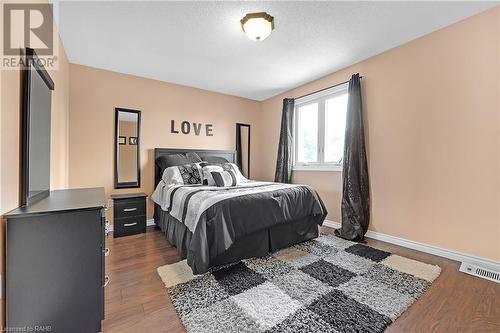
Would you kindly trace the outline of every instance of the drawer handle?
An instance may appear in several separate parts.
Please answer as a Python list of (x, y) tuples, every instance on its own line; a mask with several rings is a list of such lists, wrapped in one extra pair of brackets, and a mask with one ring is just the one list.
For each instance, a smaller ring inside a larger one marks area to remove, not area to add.
[(125, 212), (132, 212), (137, 210), (137, 208), (126, 208), (122, 210)]
[(104, 253), (105, 256), (109, 256), (110, 250), (109, 248), (105, 248)]
[(107, 238), (110, 232), (110, 225), (109, 221), (106, 221), (105, 226), (105, 235)]
[(109, 284), (110, 280), (109, 276), (106, 275), (105, 278), (104, 286), (102, 287), (105, 287)]
[(125, 227), (129, 227), (132, 226), (137, 225), (137, 222), (133, 222), (135, 223), (128, 223), (124, 224)]

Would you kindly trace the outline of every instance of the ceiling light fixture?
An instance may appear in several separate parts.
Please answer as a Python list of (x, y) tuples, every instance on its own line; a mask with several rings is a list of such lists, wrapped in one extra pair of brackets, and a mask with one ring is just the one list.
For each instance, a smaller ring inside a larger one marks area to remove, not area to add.
[(257, 13), (250, 13), (241, 19), (241, 25), (243, 30), (249, 38), (255, 41), (261, 41), (268, 37), (271, 33), (274, 28), (274, 17), (270, 15), (265, 12), (261, 12)]

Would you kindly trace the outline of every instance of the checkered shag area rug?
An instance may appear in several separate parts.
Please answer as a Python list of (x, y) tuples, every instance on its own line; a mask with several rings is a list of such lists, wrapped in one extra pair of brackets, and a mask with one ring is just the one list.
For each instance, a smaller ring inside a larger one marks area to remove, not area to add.
[(166, 286), (174, 306), (188, 332), (374, 332), (382, 332), (404, 311), (423, 294), (440, 273), (440, 267), (419, 262), (360, 244), (347, 241), (330, 234), (322, 234), (319, 238), (276, 252), (265, 257), (246, 260), (202, 275), (194, 276), (185, 261), (157, 268), (158, 272)]

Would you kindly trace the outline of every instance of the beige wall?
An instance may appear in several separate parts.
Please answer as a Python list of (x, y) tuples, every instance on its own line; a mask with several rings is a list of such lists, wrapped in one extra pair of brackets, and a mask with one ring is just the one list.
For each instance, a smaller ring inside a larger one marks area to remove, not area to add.
[[(279, 132), (282, 98), (297, 96), (347, 80), (351, 74), (359, 72), (363, 77), (362, 82), (372, 201), (372, 216), (370, 230), (495, 260), (500, 260), (500, 219), (499, 210), (500, 188), (500, 99), (500, 9), (497, 7), (345, 69), (265, 101), (262, 105), (261, 133), (268, 133), (268, 145), (263, 146), (258, 178), (273, 179)], [(328, 218), (339, 222), (340, 172), (293, 172), (293, 182), (310, 184), (318, 189), (329, 210)]]
[[(1, 77), (1, 139), (1, 176), (2, 188), (1, 203), (2, 213), (17, 207), (19, 203), (20, 159), (20, 127), (22, 95), (21, 78), (21, 70), (3, 70)], [(64, 188), (68, 183), (68, 145), (69, 103), (69, 64), (62, 44), (59, 40), (59, 69), (48, 71), (55, 84), (55, 89), (52, 93), (51, 134), (51, 189)], [(20, 48), (20, 55), (25, 51)]]
[[(78, 187), (105, 185), (107, 194), (137, 191), (137, 189), (113, 190), (113, 142), (114, 108), (118, 106), (142, 110), (141, 191), (152, 193), (153, 147), (234, 149), (234, 122), (252, 123), (252, 179), (273, 180), (280, 121), (282, 98), (298, 96), (348, 79), (352, 73), (359, 72), (364, 76), (363, 89), (372, 196), (372, 217), (370, 229), (391, 235), (492, 259), (500, 259), (500, 218), (499, 213), (500, 193), (500, 137), (499, 96), (500, 58), (499, 9), (495, 8), (345, 69), (260, 103), (240, 98), (77, 65), (70, 65), (71, 78), (70, 107), (70, 148), (69, 185)], [(318, 189), (329, 210), (329, 219), (339, 221), (341, 178), (339, 172), (302, 172), (293, 173), (293, 182), (310, 184)], [(170, 119), (214, 123), (214, 137), (170, 134)], [(151, 204), (148, 210), (148, 218), (152, 216)], [(479, 234), (472, 230), (488, 230)]]
[[(0, 75), (0, 110), (1, 114), (0, 121), (0, 148), (1, 152), (0, 169), (0, 182), (1, 186), (0, 197), (0, 215), (5, 213), (19, 206), (20, 162), (20, 124), (22, 108), (22, 101), (21, 72), (17, 70), (1, 70)], [(58, 40), (58, 53), (59, 69), (48, 71), (55, 84), (55, 89), (52, 94), (51, 133), (51, 189), (63, 188), (68, 186), (68, 137), (69, 93), (69, 64), (62, 43)], [(0, 218), (0, 263), (4, 277), (5, 267), (5, 238), (4, 234), (5, 226), (4, 220)], [(4, 323), (4, 297), (0, 314), (0, 324)], [(24, 47), (20, 44), (20, 57), (24, 52)], [(5, 277), (1, 281), (5, 282)]]
[[(0, 217), (0, 271), (3, 277), (2, 281), (5, 280), (5, 225), (4, 221), (2, 217)], [(3, 159), (1, 154), (2, 152), (2, 144), (3, 140), (0, 132), (0, 216), (4, 212), (2, 206), (4, 191), (3, 190), (2, 175), (3, 165), (2, 161)], [(0, 69), (0, 128), (3, 132), (2, 121), (3, 116), (2, 99), (2, 83), (3, 73)], [(2, 299), (0, 302), (0, 326), (2, 329), (5, 325), (5, 301)], [(3, 290), (5, 290), (5, 282), (1, 282), (0, 287)], [(0, 15), (4, 15), (1, 9), (0, 11)]]
[[(83, 66), (70, 64), (70, 144), (69, 185), (75, 187), (104, 186), (107, 194), (143, 191), (149, 195), (153, 192), (153, 149), (157, 147), (219, 149), (235, 149), (235, 122), (252, 124), (252, 131), (258, 130), (260, 104), (255, 101), (183, 86)], [(114, 121), (115, 107), (120, 107), (141, 110), (141, 188), (115, 190), (113, 181), (114, 137)], [(182, 120), (213, 124), (213, 136), (206, 137), (203, 130), (199, 137), (192, 132), (188, 135), (170, 133), (170, 122), (173, 118), (176, 122), (178, 129)], [(254, 157), (258, 154), (258, 146), (252, 142), (251, 153)], [(148, 218), (152, 218), (152, 204), (148, 199)], [(257, 169), (258, 159), (254, 158), (251, 167)], [(256, 136), (252, 136), (252, 140), (256, 140)]]
[[(364, 76), (363, 83), (372, 196), (372, 217), (370, 229), (391, 235), (492, 259), (500, 260), (500, 35), (500, 10), (496, 8), (421, 38), (333, 74), (261, 103), (245, 99), (77, 65), (69, 65), (60, 42), (59, 70), (50, 72), (56, 86), (52, 99), (51, 188), (105, 186), (107, 194), (140, 191), (150, 194), (153, 189), (153, 147), (168, 147), (216, 149), (235, 149), (235, 122), (252, 124), (252, 179), (273, 179), (280, 122), (282, 98), (298, 96), (348, 79), (352, 73), (359, 72)], [(21, 103), (20, 72), (3, 70), (0, 74), (0, 150), (0, 215), (16, 207), (19, 202), (19, 138)], [(113, 190), (114, 108), (119, 106), (142, 110), (141, 139), (141, 189)], [(294, 182), (310, 184), (317, 188), (328, 207), (330, 219), (339, 221), (340, 174), (333, 172), (294, 172)], [(214, 124), (214, 137), (170, 134), (170, 119), (179, 123), (183, 120)], [(4, 267), (4, 222), (0, 226), (1, 267)], [(149, 205), (148, 218), (153, 215)]]

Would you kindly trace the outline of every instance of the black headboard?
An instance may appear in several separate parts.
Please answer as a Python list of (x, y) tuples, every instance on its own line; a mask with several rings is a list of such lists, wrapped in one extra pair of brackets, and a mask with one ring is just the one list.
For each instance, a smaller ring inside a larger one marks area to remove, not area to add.
[(195, 153), (199, 155), (202, 159), (207, 156), (214, 157), (219, 157), (223, 158), (232, 163), (236, 163), (236, 151), (232, 150), (213, 150), (191, 149), (165, 148), (154, 148), (155, 173), (154, 186), (156, 187), (162, 176), (160, 168), (156, 166), (156, 161), (158, 157), (162, 156), (178, 154)]

